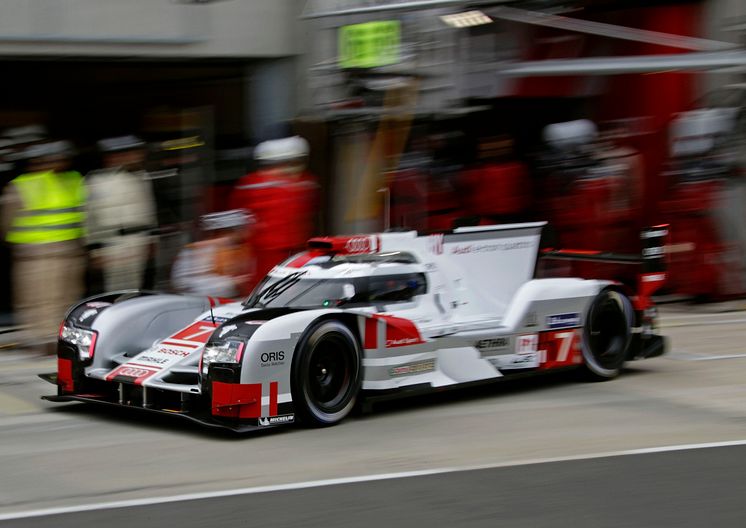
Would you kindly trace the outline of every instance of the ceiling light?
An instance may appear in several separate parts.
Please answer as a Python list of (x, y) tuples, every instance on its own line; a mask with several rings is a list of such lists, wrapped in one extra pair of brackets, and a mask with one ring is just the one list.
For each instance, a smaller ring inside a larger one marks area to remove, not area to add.
[(446, 24), (452, 27), (460, 28), (469, 27), (487, 24), (492, 22), (492, 19), (487, 15), (481, 11), (477, 10), (440, 16), (440, 19)]

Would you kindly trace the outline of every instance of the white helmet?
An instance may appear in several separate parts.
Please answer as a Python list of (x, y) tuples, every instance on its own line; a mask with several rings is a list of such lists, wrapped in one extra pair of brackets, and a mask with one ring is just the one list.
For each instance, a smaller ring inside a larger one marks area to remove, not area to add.
[(303, 138), (299, 136), (293, 136), (291, 137), (266, 141), (258, 144), (254, 151), (254, 159), (261, 162), (278, 162), (301, 158), (308, 156), (310, 148), (307, 141)]
[(595, 140), (598, 134), (596, 125), (591, 121), (585, 119), (551, 124), (546, 126), (543, 131), (543, 136), (546, 143), (555, 148), (560, 150), (573, 148), (585, 145)]

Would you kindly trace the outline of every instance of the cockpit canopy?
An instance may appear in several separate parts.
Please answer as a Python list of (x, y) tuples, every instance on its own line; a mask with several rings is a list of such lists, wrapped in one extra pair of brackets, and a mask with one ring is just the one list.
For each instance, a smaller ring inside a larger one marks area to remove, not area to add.
[(427, 280), (414, 254), (402, 251), (344, 254), (322, 249), (311, 249), (288, 258), (263, 279), (244, 303), (248, 307), (285, 307), (300, 308), (347, 307), (386, 304), (408, 301), (427, 292)]

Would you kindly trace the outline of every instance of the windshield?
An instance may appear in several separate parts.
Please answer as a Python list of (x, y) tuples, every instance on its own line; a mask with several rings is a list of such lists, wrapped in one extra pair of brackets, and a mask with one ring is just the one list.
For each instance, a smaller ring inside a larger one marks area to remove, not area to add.
[(271, 307), (315, 308), (408, 301), (426, 291), (426, 282), (424, 274), (416, 273), (371, 277), (324, 279), (314, 279), (304, 278), (304, 271), (279, 278), (268, 276), (260, 283), (248, 299), (244, 302), (244, 306), (262, 308)]

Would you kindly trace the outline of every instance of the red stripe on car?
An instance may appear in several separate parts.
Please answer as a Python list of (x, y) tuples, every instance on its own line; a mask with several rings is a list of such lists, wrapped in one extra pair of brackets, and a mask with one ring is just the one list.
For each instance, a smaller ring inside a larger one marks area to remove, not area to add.
[(214, 381), (212, 384), (212, 400), (211, 409), (212, 415), (216, 416), (242, 419), (245, 418), (259, 418), (261, 415), (261, 406), (262, 384), (239, 384)]
[(538, 351), (540, 355), (540, 369), (550, 369), (570, 366), (582, 363), (582, 356), (580, 330), (576, 329), (566, 329), (557, 331), (541, 332), (539, 338)]
[(285, 264), (285, 267), (300, 268), (315, 258), (325, 253), (321, 251), (308, 251), (298, 255), (297, 257), (290, 261)]
[(278, 382), (274, 381), (270, 383), (269, 406), (269, 416), (276, 416), (278, 412)]
[(372, 317), (385, 321), (386, 325), (386, 340), (385, 344), (386, 348), (391, 348), (415, 345), (425, 343), (415, 324), (410, 320), (398, 317), (387, 315), (376, 314)]
[(373, 318), (365, 319), (365, 325), (364, 348), (367, 349), (376, 349), (378, 345), (377, 342), (377, 336), (378, 320)]
[(73, 366), (71, 359), (58, 358), (57, 379), (57, 383), (60, 387), (63, 393), (67, 393), (74, 392)]
[(207, 341), (214, 331), (218, 324), (207, 321), (198, 321), (183, 329), (177, 333), (169, 337), (169, 339), (175, 339), (203, 344), (207, 342)]

